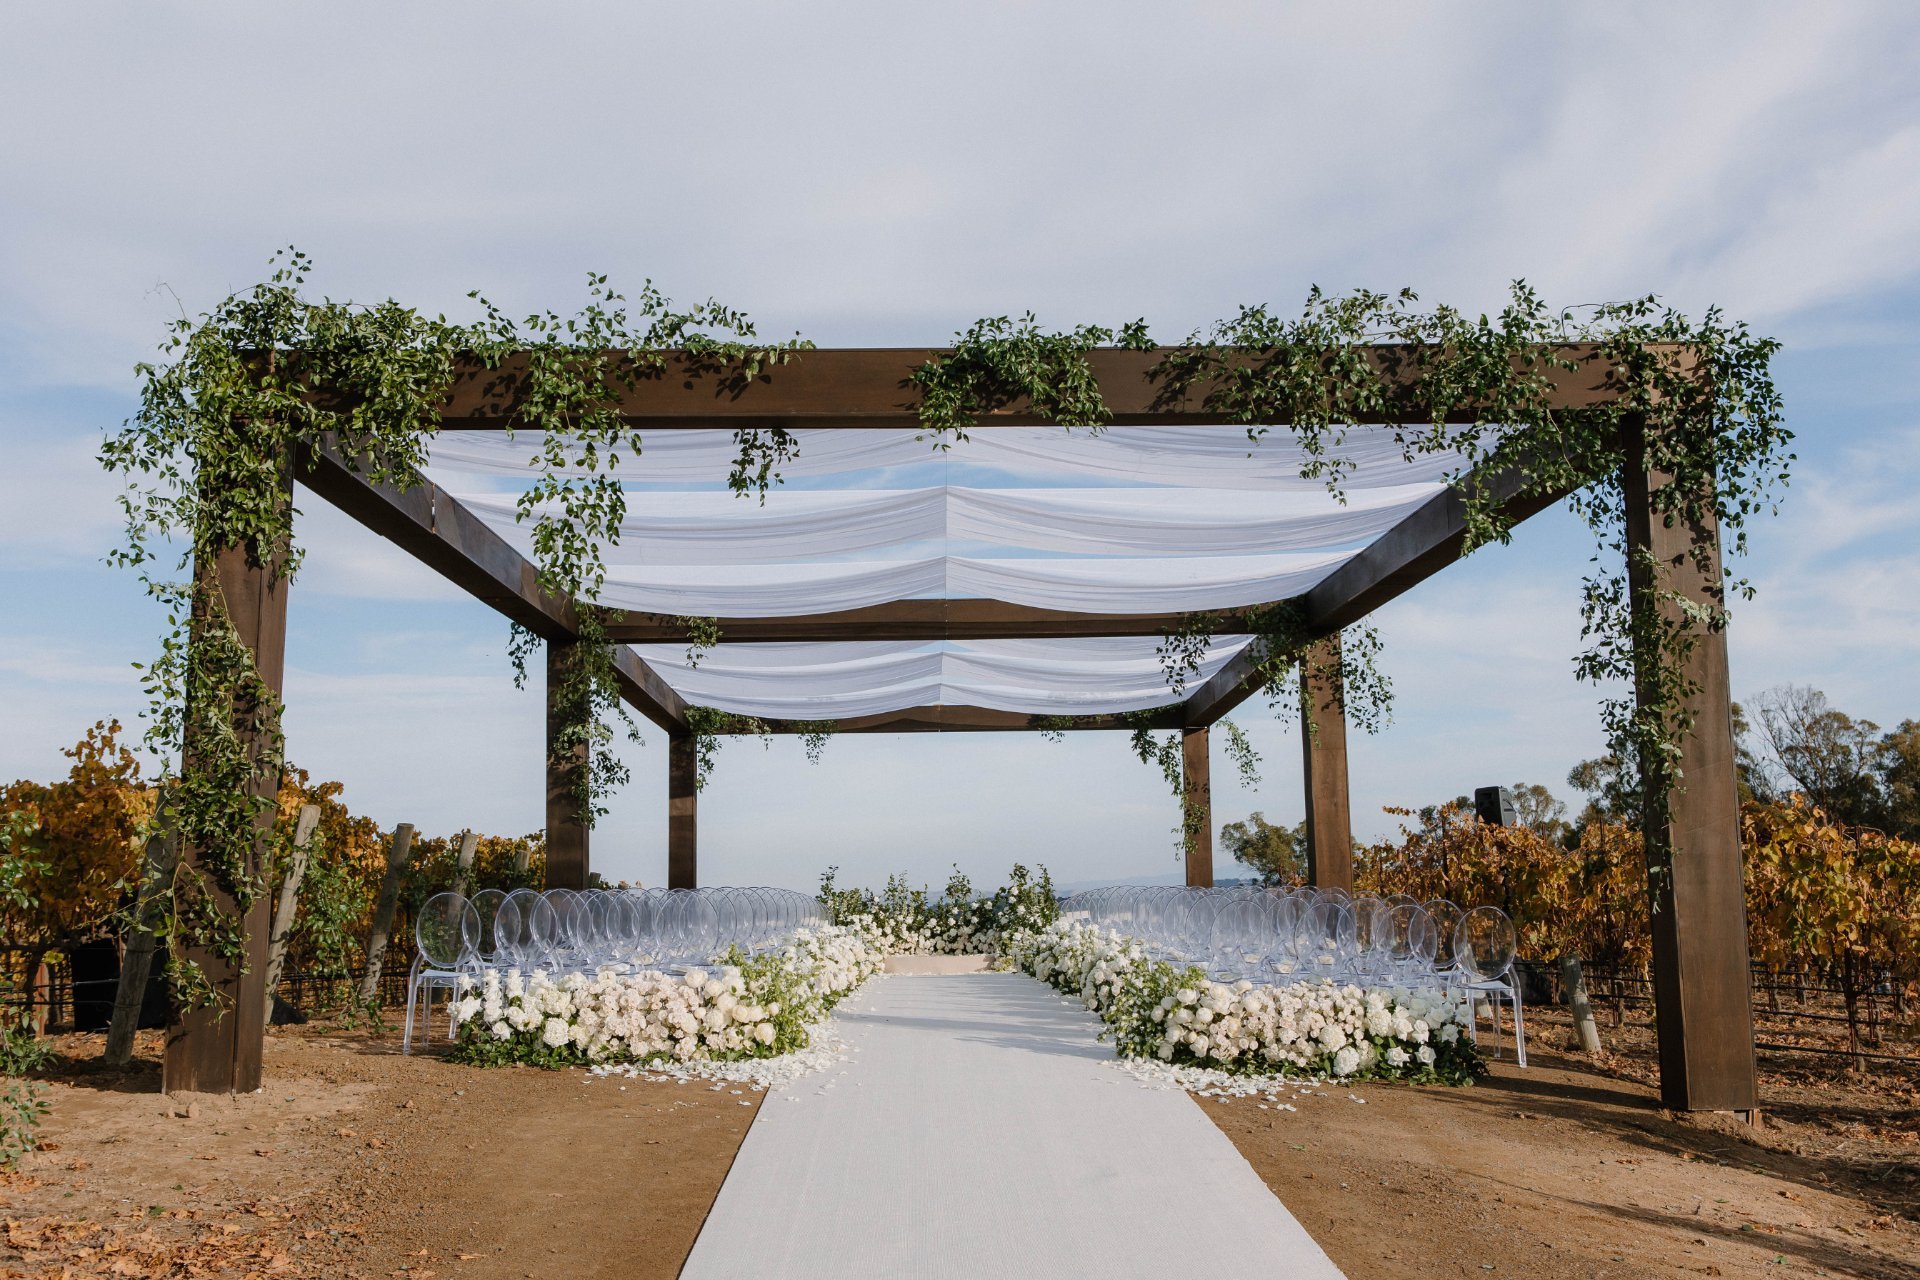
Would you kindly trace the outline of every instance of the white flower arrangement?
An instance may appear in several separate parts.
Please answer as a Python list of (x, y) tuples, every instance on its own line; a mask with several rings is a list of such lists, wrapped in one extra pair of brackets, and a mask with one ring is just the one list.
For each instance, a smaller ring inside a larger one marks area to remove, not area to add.
[(1122, 1055), (1210, 1067), (1232, 1072), (1343, 1078), (1358, 1076), (1464, 1082), (1477, 1075), (1478, 1061), (1465, 1031), (1469, 1014), (1463, 991), (1455, 989), (1367, 989), (1320, 980), (1275, 984), (1209, 982), (1204, 973), (1152, 959), (1136, 940), (1083, 923), (1057, 923), (1010, 938), (1006, 954), (1020, 969), (1072, 996), (1105, 1021)]
[(453, 1011), (462, 1056), (476, 1062), (530, 1061), (544, 1064), (724, 1060), (769, 1056), (806, 1047), (811, 1028), (827, 1015), (835, 1003), (881, 969), (884, 954), (860, 931), (829, 926), (799, 931), (781, 950), (750, 959), (731, 953), (712, 969), (693, 969), (681, 976), (652, 970), (625, 973), (613, 967), (561, 975), (490, 968), (463, 977)]

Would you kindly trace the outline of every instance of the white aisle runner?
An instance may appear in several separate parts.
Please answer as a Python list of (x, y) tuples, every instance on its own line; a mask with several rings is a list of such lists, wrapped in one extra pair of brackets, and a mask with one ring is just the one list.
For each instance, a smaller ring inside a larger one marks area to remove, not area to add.
[(1095, 1041), (1098, 1021), (1023, 974), (893, 978), (874, 981), (843, 1004), (835, 1017), (841, 1037), (856, 1050), (847, 1064), (774, 1091), (764, 1101), (682, 1273), (683, 1280), (999, 1280), (1062, 1280), (1073, 1277), (1335, 1278), (1341, 1274), (1226, 1138), (1183, 1091), (1144, 1089), (1112, 1066), (1112, 1047)]

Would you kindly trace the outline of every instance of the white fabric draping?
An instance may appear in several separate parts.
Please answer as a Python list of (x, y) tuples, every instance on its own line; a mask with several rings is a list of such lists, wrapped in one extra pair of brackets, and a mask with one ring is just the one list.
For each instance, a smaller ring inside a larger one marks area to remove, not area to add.
[[(727, 645), (701, 653), (697, 666), (689, 664), (685, 645), (637, 645), (633, 648), (688, 700), (731, 712), (778, 719), (827, 720), (846, 719), (922, 705), (967, 705), (1034, 714), (1096, 714), (1167, 705), (1177, 700), (1167, 684), (1152, 637), (932, 643), (837, 642)], [(1247, 643), (1246, 637), (1221, 637), (1209, 648), (1194, 682), (1207, 679)]]
[[(1287, 430), (1278, 427), (1254, 443), (1244, 428), (1228, 426), (1110, 427), (1098, 433), (1054, 427), (995, 427), (978, 429), (943, 453), (913, 430), (804, 428), (792, 433), (799, 446), (797, 456), (779, 469), (790, 478), (819, 478), (925, 463), (935, 459), (1016, 473), (1097, 478), (1143, 484), (1170, 484), (1204, 488), (1325, 490), (1325, 480), (1303, 478), (1299, 472), (1312, 457)], [(615, 474), (632, 483), (723, 484), (739, 449), (730, 430), (661, 430), (646, 435), (640, 456), (623, 453)], [(1443, 482), (1461, 462), (1451, 451), (1406, 459), (1399, 428), (1380, 426), (1349, 427), (1333, 453), (1352, 465), (1341, 482), (1347, 489)], [(497, 476), (525, 476), (539, 449), (539, 433), (522, 433), (510, 440), (503, 433), (452, 431), (439, 433), (429, 445), (435, 471)]]
[[(603, 550), (608, 563), (715, 564), (796, 559), (906, 547), (933, 539), (957, 539), (1032, 550), (1090, 555), (1173, 556), (1269, 553), (1365, 544), (1388, 529), (1439, 489), (1435, 484), (1355, 490), (1344, 505), (1323, 491), (1259, 492), (1178, 488), (987, 489), (958, 485), (904, 490), (774, 490), (761, 501), (712, 490), (633, 493), (618, 542)], [(516, 536), (517, 502), (513, 494), (474, 492), (455, 496), (510, 540)]]
[(1031, 606), (1094, 613), (1144, 613), (1241, 607), (1289, 598), (1313, 587), (1349, 557), (1344, 553), (1142, 559), (937, 557), (917, 560), (785, 564), (609, 565), (598, 602), (623, 609), (679, 616), (787, 616), (848, 610), (909, 598), (987, 598)]
[[(1252, 606), (1302, 595), (1441, 490), (1460, 459), (1451, 454), (1407, 458), (1397, 428), (1351, 427), (1331, 451), (1344, 461), (1339, 499), (1322, 478), (1301, 476), (1315, 457), (1285, 428), (1253, 441), (1242, 427), (1115, 427), (1099, 433), (1053, 427), (981, 428), (944, 451), (909, 429), (799, 429), (797, 455), (780, 470), (791, 483), (742, 499), (725, 488), (738, 443), (726, 428), (650, 432), (640, 453), (620, 452), (613, 472), (630, 489), (620, 536), (600, 547), (607, 570), (600, 603), (649, 614), (774, 617), (845, 611), (903, 599), (978, 598), (1077, 612), (1139, 614)], [(1174, 702), (1150, 637), (1125, 639), (721, 646), (689, 664), (684, 645), (637, 646), (688, 701), (770, 719), (837, 720), (918, 706), (964, 704), (1029, 714), (1114, 712)], [(517, 498), (531, 480), (540, 440), (485, 432), (443, 432), (431, 441), (430, 476), (512, 544), (531, 554), (533, 526), (518, 519)], [(1203, 681), (1247, 641), (1219, 639), (1197, 678)]]

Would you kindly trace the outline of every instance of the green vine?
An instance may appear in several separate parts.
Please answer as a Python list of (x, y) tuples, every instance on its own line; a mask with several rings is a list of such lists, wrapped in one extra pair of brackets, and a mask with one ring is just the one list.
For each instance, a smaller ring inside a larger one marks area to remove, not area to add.
[(696, 668), (706, 652), (718, 646), (722, 638), (718, 618), (689, 615), (679, 617), (675, 620), (688, 629), (687, 665), (691, 668)]
[[(1522, 281), (1497, 316), (1471, 317), (1445, 306), (1422, 311), (1412, 291), (1334, 296), (1313, 289), (1297, 318), (1252, 306), (1166, 352), (1151, 373), (1167, 402), (1199, 401), (1207, 417), (1245, 427), (1251, 445), (1273, 430), (1288, 430), (1305, 454), (1299, 473), (1341, 499), (1355, 464), (1343, 447), (1356, 424), (1388, 421), (1405, 459), (1446, 454), (1457, 462), (1446, 475), (1465, 513), (1463, 553), (1510, 538), (1515, 513), (1563, 498), (1596, 537), (1596, 567), (1581, 584), (1585, 647), (1575, 663), (1582, 679), (1632, 686), (1636, 696), (1607, 699), (1602, 717), (1615, 753), (1643, 763), (1649, 831), (1663, 830), (1695, 693), (1685, 667), (1700, 633), (1724, 628), (1726, 594), (1752, 595), (1750, 584), (1711, 563), (1711, 546), (1693, 547), (1694, 568), (1719, 586), (1703, 604), (1676, 592), (1668, 570), (1629, 548), (1622, 477), (1629, 468), (1666, 478), (1650, 495), (1654, 520), (1683, 528), (1719, 527), (1729, 560), (1745, 553), (1749, 517), (1774, 509), (1790, 474), (1792, 436), (1769, 367), (1778, 345), (1711, 310), (1697, 323), (1649, 297), (1574, 311), (1553, 311)], [(983, 416), (1021, 403), (1066, 425), (1097, 425), (1111, 419), (1085, 362), (1089, 329), (1040, 335), (1029, 317), (1019, 326), (987, 320), (958, 336), (956, 353), (921, 369), (921, 428), (931, 434), (961, 436)], [(1323, 671), (1355, 722), (1375, 730), (1390, 710), (1390, 687), (1378, 669), (1378, 635), (1348, 627), (1335, 670)], [(1261, 674), (1281, 684), (1270, 696), (1283, 715), (1298, 702), (1300, 662), (1319, 635), (1291, 604), (1256, 613)], [(1553, 408), (1555, 376), (1579, 369), (1569, 344), (1591, 344), (1613, 370), (1607, 396), (1587, 408)], [(1182, 693), (1211, 632), (1198, 620), (1169, 634), (1161, 652), (1172, 689)], [(1165, 767), (1165, 751), (1136, 728), (1134, 749)], [(1150, 348), (1143, 326), (1134, 326), (1127, 345)]]
[[(696, 761), (696, 791), (704, 789), (713, 771), (722, 736), (755, 736), (761, 740), (763, 747), (770, 747), (776, 728), (762, 718), (691, 704), (687, 709), (687, 720), (695, 741)], [(787, 721), (782, 727), (799, 737), (809, 763), (817, 765), (821, 761), (827, 741), (838, 731), (834, 721)]]
[[(1338, 633), (1335, 644), (1325, 644), (1306, 624), (1297, 602), (1284, 601), (1235, 612), (1231, 626), (1236, 633), (1247, 634), (1256, 675), (1273, 715), (1284, 724), (1300, 712), (1305, 684), (1325, 684), (1336, 692), (1349, 722), (1375, 735), (1391, 723), (1393, 695), (1391, 679), (1379, 665), (1382, 647), (1376, 628), (1359, 622)], [(1171, 691), (1180, 696), (1200, 669), (1210, 646), (1228, 625), (1218, 611), (1188, 613), (1164, 633), (1157, 651)]]
[[(275, 257), (269, 280), (172, 326), (157, 361), (140, 365), (140, 407), (101, 448), (102, 464), (124, 478), (125, 540), (110, 559), (133, 570), (167, 612), (159, 655), (143, 667), (148, 748), (163, 764), (155, 823), (193, 851), (154, 896), (157, 931), (169, 945), (171, 994), (180, 1009), (212, 1005), (220, 995), (198, 956), (233, 970), (245, 965), (244, 914), (264, 890), (265, 837), (284, 761), (279, 702), (232, 619), (216, 565), (235, 556), (284, 587), (301, 565), (293, 534), (292, 482), (311, 451), (328, 450), (372, 484), (414, 488), (459, 366), (474, 359), (492, 370), (519, 359), (507, 427), (542, 432), (531, 487), (520, 497), (519, 518), (530, 521), (541, 585), (579, 601), (579, 623), (556, 704), (563, 712), (552, 746), (588, 822), (605, 812), (603, 796), (626, 780), (626, 768), (609, 750), (612, 717), (625, 719), (604, 615), (591, 603), (606, 579), (599, 544), (617, 541), (626, 501), (616, 471), (621, 453), (640, 444), (619, 416), (622, 395), (676, 359), (729, 385), (744, 385), (806, 344), (759, 342), (745, 317), (714, 302), (678, 311), (649, 283), (632, 306), (599, 275), (589, 276), (587, 305), (572, 318), (545, 311), (516, 324), (478, 295), (483, 321), (464, 326), (387, 301), (368, 306), (303, 296), (310, 260), (291, 249)], [(737, 492), (765, 491), (795, 447), (784, 431), (749, 428), (735, 433), (739, 451), (728, 483)], [(507, 647), (519, 683), (540, 639), (516, 627)]]
[[(190, 848), (161, 904), (176, 999), (184, 1008), (217, 998), (194, 953), (237, 967), (245, 957), (240, 913), (263, 892), (264, 831), (283, 763), (279, 701), (253, 664), (214, 566), (237, 557), (283, 584), (299, 570), (290, 485), (309, 453), (325, 448), (375, 484), (414, 487), (457, 370), (475, 359), (514, 385), (505, 425), (541, 433), (530, 485), (520, 499), (542, 585), (579, 603), (578, 631), (555, 703), (564, 711), (553, 747), (590, 822), (626, 771), (608, 748), (621, 705), (606, 615), (593, 604), (607, 576), (599, 547), (617, 541), (627, 505), (618, 462), (641, 443), (620, 413), (627, 392), (677, 366), (740, 388), (808, 344), (762, 342), (743, 315), (712, 302), (679, 311), (649, 283), (631, 303), (595, 274), (577, 315), (541, 312), (516, 323), (476, 294), (484, 319), (464, 326), (387, 301), (367, 306), (303, 296), (308, 259), (288, 250), (265, 282), (171, 328), (158, 361), (142, 365), (139, 409), (102, 448), (102, 463), (125, 478), (126, 541), (112, 559), (135, 570), (168, 615), (158, 657), (144, 668), (149, 748), (164, 764), (157, 819)], [(1353, 424), (1388, 420), (1406, 458), (1444, 454), (1466, 518), (1465, 551), (1509, 537), (1514, 513), (1563, 496), (1593, 530), (1601, 555), (1584, 584), (1582, 678), (1632, 683), (1638, 697), (1610, 699), (1604, 715), (1616, 755), (1642, 762), (1652, 831), (1662, 825), (1694, 694), (1685, 663), (1701, 632), (1725, 626), (1724, 593), (1752, 593), (1696, 545), (1694, 566), (1719, 587), (1704, 604), (1683, 598), (1666, 567), (1628, 549), (1624, 470), (1663, 477), (1649, 499), (1658, 522), (1723, 531), (1730, 559), (1745, 552), (1749, 517), (1772, 508), (1793, 457), (1769, 363), (1778, 346), (1711, 311), (1696, 323), (1648, 298), (1575, 312), (1549, 311), (1523, 282), (1497, 316), (1472, 318), (1446, 307), (1420, 311), (1414, 294), (1311, 295), (1297, 318), (1254, 306), (1161, 354), (1152, 374), (1163, 395), (1245, 428), (1251, 444), (1282, 423), (1306, 453), (1301, 472), (1339, 496), (1354, 464), (1343, 447)], [(1111, 420), (1088, 359), (1103, 344), (1155, 351), (1144, 322), (1048, 333), (1031, 316), (982, 320), (916, 373), (923, 430), (941, 442), (1008, 410), (1095, 431)], [(1389, 704), (1375, 635), (1349, 627), (1331, 680), (1355, 720), (1369, 728)], [(1277, 608), (1256, 627), (1262, 669), (1284, 692), (1318, 635), (1313, 620)], [(763, 496), (797, 446), (780, 428), (741, 428), (729, 486)], [(1605, 402), (1578, 409), (1552, 408), (1554, 379), (1574, 366), (1568, 343), (1592, 343), (1615, 372)], [(1176, 691), (1192, 668), (1184, 628), (1162, 652)], [(520, 679), (538, 640), (516, 630), (508, 651)], [(741, 731), (735, 722), (702, 730), (704, 778), (718, 733)], [(1134, 749), (1166, 766), (1160, 746), (1136, 731)], [(692, 662), (711, 637), (695, 625)]]
[(984, 319), (957, 335), (951, 350), (917, 369), (911, 377), (921, 394), (920, 423), (936, 439), (964, 439), (970, 426), (1019, 403), (1039, 417), (1066, 427), (1103, 428), (1111, 419), (1086, 356), (1097, 348), (1112, 344), (1134, 350), (1152, 350), (1144, 319), (1113, 329), (1087, 325), (1053, 334), (1042, 330), (1031, 312), (1016, 321), (1004, 316)]

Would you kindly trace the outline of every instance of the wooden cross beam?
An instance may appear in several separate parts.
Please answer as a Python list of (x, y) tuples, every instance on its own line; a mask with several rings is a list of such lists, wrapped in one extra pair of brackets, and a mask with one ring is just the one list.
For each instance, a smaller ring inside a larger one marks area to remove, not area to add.
[[(1450, 487), (1438, 493), (1297, 600), (1307, 638), (1332, 635), (1430, 577), (1459, 558), (1466, 542), (1466, 504), (1458, 491)], [(1186, 723), (1193, 725), (1213, 724), (1264, 685), (1257, 656), (1249, 645), (1190, 695), (1185, 704)], [(1508, 519), (1517, 524), (1567, 496), (1565, 491), (1524, 493), (1527, 476), (1512, 468), (1480, 481), (1489, 489)]]
[[(295, 461), (295, 478), (370, 530), (381, 535), (503, 615), (551, 642), (577, 639), (580, 625), (579, 609), (571, 599), (542, 587), (535, 566), (464, 506), (426, 479), (408, 490), (373, 483), (351, 468), (335, 448), (306, 449)], [(616, 677), (623, 697), (650, 721), (671, 732), (687, 730), (686, 703), (653, 669), (624, 645), (615, 648)]]
[[(716, 619), (721, 644), (827, 641), (933, 642), (1020, 638), (1060, 638), (1164, 635), (1193, 619), (1203, 620), (1212, 635), (1244, 634), (1251, 624), (1248, 610), (1234, 609), (1188, 613), (1168, 612), (1138, 614), (1073, 612), (980, 598), (902, 600), (840, 611), (789, 616), (725, 617)], [(683, 619), (662, 615), (630, 611), (615, 615), (605, 624), (609, 637), (628, 643), (689, 643), (692, 632)]]
[[(802, 350), (746, 379), (735, 366), (684, 352), (666, 353), (659, 368), (636, 366), (619, 353), (607, 353), (612, 365), (624, 363), (633, 380), (613, 379), (624, 418), (635, 429), (920, 428), (920, 395), (912, 375), (927, 363), (952, 353), (938, 348), (843, 348)], [(1198, 383), (1179, 396), (1171, 395), (1159, 367), (1175, 349), (1145, 351), (1099, 347), (1086, 356), (1114, 425), (1219, 425), (1220, 417), (1204, 405), (1211, 384)], [(462, 430), (499, 430), (515, 423), (529, 384), (530, 356), (515, 352), (491, 370), (474, 360), (461, 369), (443, 412), (443, 427)], [(1569, 344), (1545, 349), (1576, 368), (1538, 370), (1549, 383), (1548, 404), (1555, 409), (1579, 409), (1611, 403), (1620, 397), (1611, 360), (1592, 344)], [(1431, 410), (1415, 398), (1422, 370), (1423, 348), (1384, 343), (1364, 350), (1388, 387), (1388, 407), (1377, 419), (1383, 422), (1424, 422)], [(980, 426), (1055, 425), (1018, 401), (984, 415)], [(1448, 415), (1450, 421), (1471, 422), (1477, 417), (1469, 405)], [(1257, 362), (1261, 353), (1250, 350), (1240, 359)]]

